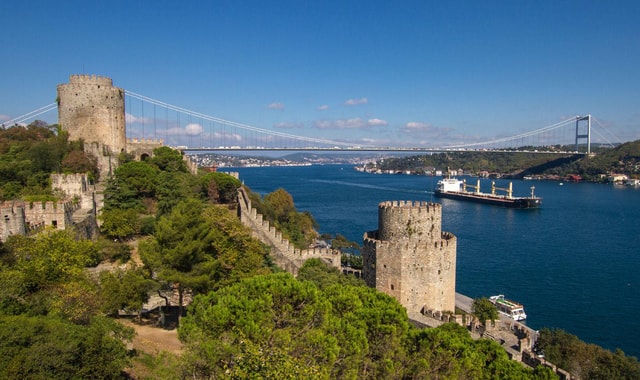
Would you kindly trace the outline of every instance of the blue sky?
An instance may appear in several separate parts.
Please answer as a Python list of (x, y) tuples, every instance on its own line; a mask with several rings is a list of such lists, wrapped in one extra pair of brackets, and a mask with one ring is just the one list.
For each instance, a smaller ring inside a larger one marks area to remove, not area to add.
[[(610, 142), (640, 140), (640, 1), (374, 1), (125, 1), (22, 1), (0, 2), (3, 23), (0, 40), (0, 121), (8, 120), (55, 101), (57, 84), (67, 82), (70, 74), (96, 74), (113, 78), (114, 85), (164, 102), (228, 120), (285, 133), (364, 144), (427, 146), (490, 139), (545, 127), (572, 116), (592, 114), (603, 134)], [(56, 123), (54, 111), (41, 119)]]

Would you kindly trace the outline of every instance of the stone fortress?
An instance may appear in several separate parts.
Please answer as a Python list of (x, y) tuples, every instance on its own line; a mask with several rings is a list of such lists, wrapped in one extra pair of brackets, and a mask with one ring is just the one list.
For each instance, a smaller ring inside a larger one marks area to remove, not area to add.
[(363, 256), (363, 277), (368, 286), (373, 287), (395, 298), (409, 311), (432, 311), (454, 313), (455, 307), (456, 238), (452, 233), (441, 231), (441, 205), (437, 203), (402, 201), (389, 201), (378, 204), (378, 230), (364, 233)]
[[(375, 288), (395, 298), (406, 308), (410, 318), (416, 323), (428, 325), (435, 320), (442, 322), (454, 321), (473, 330), (469, 318), (464, 323), (461, 315), (455, 315), (456, 298), (455, 283), (457, 238), (453, 234), (441, 230), (442, 214), (441, 205), (437, 203), (402, 201), (389, 201), (378, 204), (378, 230), (366, 232), (363, 238), (363, 269), (361, 274), (367, 285)], [(116, 168), (118, 155), (123, 152), (132, 154), (137, 161), (153, 155), (153, 149), (163, 146), (163, 140), (126, 139), (125, 93), (123, 89), (114, 87), (111, 78), (86, 75), (71, 75), (68, 83), (57, 86), (58, 97), (59, 123), (63, 130), (68, 131), (70, 140), (84, 140), (84, 151), (97, 157), (101, 178), (107, 178)], [(85, 174), (52, 174), (52, 189), (62, 196), (61, 201), (40, 203), (6, 202), (1, 205), (0, 240), (4, 241), (11, 235), (37, 232), (48, 226), (58, 229), (73, 228), (80, 235), (91, 238), (97, 233), (96, 216), (101, 206), (101, 197), (94, 185), (90, 184)], [(255, 236), (272, 247), (273, 260), (282, 268), (296, 275), (306, 259), (319, 258), (331, 266), (340, 268), (341, 255), (339, 251), (328, 249), (297, 250), (258, 214), (241, 188), (238, 194), (238, 215), (243, 223), (251, 228)], [(564, 379), (570, 379), (571, 375), (531, 353), (533, 331), (515, 322), (506, 326), (509, 331), (515, 331), (520, 338), (516, 345), (505, 346), (510, 356), (534, 366), (540, 364), (549, 366)], [(497, 328), (488, 323), (486, 336), (497, 340)], [(195, 173), (197, 166), (184, 156), (190, 170)]]
[(73, 229), (77, 235), (86, 238), (94, 238), (97, 234), (96, 202), (94, 185), (90, 185), (86, 174), (51, 174), (52, 190), (61, 196), (59, 201), (35, 202), (13, 201), (3, 202), (0, 206), (0, 211), (2, 218), (0, 225), (0, 241), (6, 241), (10, 235), (27, 235), (39, 232), (48, 227), (55, 229)]
[[(126, 139), (125, 93), (123, 89), (114, 86), (111, 78), (92, 75), (70, 75), (69, 83), (57, 85), (58, 122), (63, 130), (68, 132), (70, 141), (84, 140), (84, 152), (94, 155), (97, 159), (101, 179), (106, 179), (117, 167), (119, 154), (125, 152), (133, 155), (135, 159), (140, 160), (153, 155), (153, 150), (164, 145), (163, 141), (154, 139)], [(51, 174), (52, 188), (60, 200), (56, 202), (38, 202), (30, 203), (19, 201), (5, 202), (0, 205), (2, 220), (0, 224), (0, 241), (5, 241), (10, 235), (35, 233), (46, 227), (57, 229), (73, 228), (81, 236), (91, 238), (97, 234), (97, 216), (102, 204), (101, 192), (97, 190), (95, 184), (91, 184), (85, 174)], [(188, 167), (193, 173), (197, 171), (196, 164), (184, 156)]]

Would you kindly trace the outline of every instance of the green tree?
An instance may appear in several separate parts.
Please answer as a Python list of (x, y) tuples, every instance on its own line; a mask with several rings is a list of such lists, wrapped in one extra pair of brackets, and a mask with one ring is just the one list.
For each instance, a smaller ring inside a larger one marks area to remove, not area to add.
[(213, 173), (208, 173), (200, 177), (203, 195), (213, 203), (231, 203), (237, 201), (237, 191), (242, 185), (238, 179), (226, 173), (212, 172)]
[(147, 163), (134, 161), (123, 164), (116, 169), (113, 177), (108, 180), (105, 191), (104, 210), (119, 209), (133, 209), (141, 211), (145, 209), (142, 199), (154, 197), (156, 190), (156, 182), (159, 172), (156, 167)]
[(141, 257), (146, 265), (157, 274), (159, 279), (176, 285), (179, 295), (179, 307), (183, 307), (183, 297), (186, 289), (198, 290), (207, 288), (211, 282), (212, 262), (212, 243), (214, 236), (210, 226), (203, 217), (204, 205), (196, 199), (189, 199), (179, 203), (170, 214), (159, 219), (154, 236), (149, 239), (142, 241), (139, 245)]
[(474, 299), (472, 306), (472, 313), (477, 317), (479, 321), (483, 324), (488, 320), (494, 321), (499, 318), (498, 312), (496, 307), (487, 297), (480, 298)]
[[(197, 296), (190, 307), (190, 312), (183, 320), (179, 328), (179, 336), (185, 343), (188, 352), (185, 356), (188, 375), (199, 378), (223, 376), (228, 368), (232, 368), (236, 362), (240, 362), (245, 370), (254, 361), (264, 362), (264, 365), (258, 365), (253, 374), (256, 378), (265, 378), (271, 373), (286, 369), (303, 368), (299, 364), (305, 363), (316, 372), (325, 371), (323, 378), (327, 378), (325, 363), (333, 362), (337, 350), (335, 338), (321, 332), (327, 318), (328, 304), (322, 298), (314, 285), (308, 282), (303, 283), (295, 280), (290, 274), (281, 273), (267, 276), (256, 276), (209, 294)], [(260, 355), (264, 358), (274, 357), (274, 362), (261, 360)], [(291, 373), (287, 376), (294, 376), (303, 374)]]
[(266, 219), (273, 223), (276, 228), (296, 247), (302, 249), (306, 248), (317, 239), (318, 235), (315, 229), (317, 224), (309, 212), (298, 212), (295, 207), (292, 196), (282, 188), (280, 188), (271, 193), (267, 194), (262, 202), (253, 203), (253, 197), (251, 203), (256, 205), (258, 212), (264, 215)]
[(88, 326), (78, 326), (57, 318), (50, 317), (0, 316), (0, 378), (13, 379), (23, 378), (30, 379), (122, 379), (122, 371), (129, 364), (129, 360), (125, 343), (132, 340), (133, 331), (108, 319), (94, 318)]
[(156, 193), (157, 205), (156, 216), (159, 217), (169, 214), (176, 205), (185, 199), (189, 198), (193, 198), (197, 196), (197, 190), (196, 178), (191, 174), (178, 171), (163, 171), (158, 175), (157, 180), (158, 184)]
[(121, 239), (127, 239), (141, 232), (141, 221), (139, 216), (139, 212), (135, 209), (130, 209), (110, 208), (102, 211), (98, 218), (102, 221), (100, 228), (103, 234), (110, 238)]
[(579, 338), (560, 329), (553, 329), (545, 328), (540, 330), (540, 334), (536, 342), (535, 350), (545, 355), (546, 359), (577, 376), (589, 379), (635, 379), (640, 378), (640, 364), (636, 357), (628, 357), (619, 349), (614, 352), (609, 351), (595, 345), (583, 342)]
[(94, 243), (86, 240), (77, 240), (67, 231), (53, 231), (46, 234), (41, 234), (34, 237), (16, 236), (9, 240), (7, 245), (15, 257), (14, 267), (21, 275), (15, 280), (22, 284), (28, 292), (44, 289), (50, 286), (71, 280), (83, 274), (84, 268), (97, 263), (98, 253)]
[(363, 280), (359, 279), (354, 276), (346, 276), (340, 272), (340, 270), (334, 267), (330, 267), (321, 260), (317, 258), (313, 258), (306, 261), (299, 270), (297, 279), (301, 281), (310, 281), (316, 285), (320, 289), (324, 289), (337, 284), (343, 285), (362, 286), (366, 286)]
[(137, 313), (139, 320), (141, 317), (142, 307), (149, 299), (149, 293), (158, 287), (157, 282), (151, 279), (148, 273), (139, 267), (134, 269), (120, 270), (113, 272), (105, 271), (101, 273), (99, 279), (101, 298), (103, 302), (102, 309), (107, 315), (118, 315), (119, 310), (133, 311)]
[(497, 379), (501, 378), (520, 379), (549, 378), (549, 372), (539, 371), (535, 374), (521, 364), (511, 360), (504, 349), (500, 345), (493, 341), (485, 339), (473, 340), (466, 329), (454, 323), (448, 323), (437, 328), (417, 330), (411, 336), (411, 356), (408, 374), (413, 378), (442, 378)]
[(154, 149), (153, 156), (150, 161), (154, 165), (162, 171), (173, 172), (177, 171), (181, 172), (188, 173), (188, 170), (182, 156), (181, 152), (168, 147), (164, 146), (159, 148)]

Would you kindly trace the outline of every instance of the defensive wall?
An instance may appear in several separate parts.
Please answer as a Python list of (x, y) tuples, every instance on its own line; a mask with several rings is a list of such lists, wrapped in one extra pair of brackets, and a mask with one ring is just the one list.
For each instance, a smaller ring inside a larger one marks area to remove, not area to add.
[(378, 230), (365, 233), (363, 239), (363, 277), (368, 286), (373, 287), (395, 298), (410, 311), (431, 310), (441, 312), (453, 312), (455, 307), (456, 238), (453, 234), (441, 231), (441, 207), (440, 203), (404, 201), (388, 201), (378, 204)]
[(340, 251), (326, 248), (302, 250), (296, 249), (287, 239), (283, 238), (281, 233), (258, 213), (256, 209), (252, 207), (251, 201), (247, 195), (244, 188), (238, 188), (238, 211), (240, 219), (243, 224), (251, 229), (253, 236), (257, 238), (272, 248), (271, 255), (276, 265), (281, 268), (291, 273), (295, 276), (306, 260), (313, 258), (319, 258), (329, 265), (339, 269), (341, 268), (341, 255)]
[(10, 235), (26, 235), (41, 231), (46, 228), (57, 229), (72, 229), (80, 236), (86, 238), (94, 238), (97, 234), (96, 210), (93, 186), (90, 185), (85, 174), (51, 174), (51, 182), (54, 193), (58, 193), (61, 200), (57, 201), (36, 202), (14, 201), (1, 203), (0, 207), (2, 218), (0, 225), (0, 240), (5, 241)]

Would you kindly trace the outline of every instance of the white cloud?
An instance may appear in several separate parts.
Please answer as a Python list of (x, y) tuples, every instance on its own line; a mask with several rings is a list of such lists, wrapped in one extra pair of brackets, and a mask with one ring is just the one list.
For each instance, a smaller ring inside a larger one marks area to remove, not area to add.
[(12, 119), (7, 115), (3, 114), (0, 114), (0, 122), (2, 122), (7, 121)]
[(187, 135), (194, 136), (202, 134), (203, 130), (203, 128), (200, 124), (194, 123), (190, 123), (185, 126), (185, 132)]
[(297, 128), (301, 128), (305, 125), (301, 123), (287, 122), (280, 122), (282, 123), (277, 123), (273, 125), (276, 128), (288, 129)]
[(404, 126), (404, 131), (409, 133), (416, 132), (423, 132), (430, 131), (435, 129), (432, 124), (428, 123), (420, 122), (409, 122)]
[(315, 127), (321, 129), (357, 129), (362, 128), (366, 126), (366, 122), (360, 118), (350, 118), (352, 119), (328, 120), (321, 120), (314, 122)]
[(360, 118), (349, 118), (351, 119), (328, 120), (319, 120), (314, 122), (314, 126), (319, 129), (368, 129), (372, 127), (379, 126), (386, 126), (388, 123), (384, 120), (375, 118), (367, 120), (364, 120)]
[(376, 118), (374, 118), (368, 120), (368, 124), (372, 126), (386, 126), (388, 125), (388, 121)]
[(327, 105), (322, 105), (316, 108), (319, 110), (322, 111), (329, 109), (329, 106)]
[(366, 104), (368, 103), (368, 99), (365, 97), (361, 98), (355, 98), (349, 99), (344, 102), (345, 105), (355, 105)]
[(151, 119), (143, 117), (139, 117), (126, 113), (125, 116), (125, 121), (128, 123), (137, 124), (135, 123), (142, 124), (149, 124), (151, 121)]
[(283, 110), (285, 107), (286, 106), (282, 103), (278, 102), (273, 102), (267, 106), (267, 108), (277, 110)]

